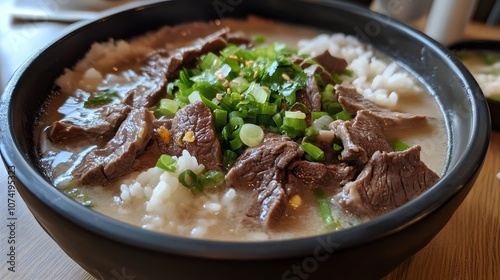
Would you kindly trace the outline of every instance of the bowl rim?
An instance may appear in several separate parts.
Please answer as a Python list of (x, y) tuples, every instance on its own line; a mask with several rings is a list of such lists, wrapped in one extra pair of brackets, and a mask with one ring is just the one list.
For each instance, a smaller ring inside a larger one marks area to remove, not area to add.
[[(472, 120), (471, 134), (464, 157), (469, 158), (468, 162), (463, 161), (447, 172), (437, 184), (418, 197), (395, 210), (363, 224), (336, 232), (324, 233), (303, 238), (267, 241), (225, 241), (197, 239), (149, 231), (114, 219), (82, 206), (70, 199), (46, 181), (27, 160), (29, 156), (23, 153), (14, 137), (13, 124), (14, 119), (10, 101), (15, 91), (16, 83), (28, 67), (53, 44), (91, 25), (96, 25), (107, 20), (117, 14), (139, 12), (149, 9), (153, 9), (166, 3), (152, 3), (136, 8), (121, 10), (115, 8), (98, 19), (81, 22), (71, 26), (64, 35), (45, 46), (28, 58), (10, 79), (1, 97), (0, 112), (0, 150), (6, 165), (14, 165), (17, 170), (28, 171), (16, 173), (17, 179), (32, 193), (58, 214), (94, 233), (135, 247), (187, 256), (222, 259), (268, 259), (293, 255), (298, 256), (310, 251), (319, 243), (329, 242), (337, 245), (336, 250), (357, 246), (396, 233), (426, 217), (443, 205), (464, 187), (462, 183), (470, 180), (481, 166), (489, 141), (489, 132), (478, 121), (486, 116), (478, 108), (484, 107), (484, 101), (478, 93), (469, 88), (465, 89), (470, 97)], [(348, 3), (329, 1), (315, 1), (301, 0), (297, 2), (309, 2), (321, 5), (325, 5), (369, 19), (387, 22), (388, 17)], [(451, 65), (455, 62), (446, 49), (424, 34), (396, 21), (391, 21), (392, 27), (408, 34), (425, 43)], [(460, 65), (455, 65), (453, 69), (461, 80), (471, 83), (475, 83), (471, 75)]]

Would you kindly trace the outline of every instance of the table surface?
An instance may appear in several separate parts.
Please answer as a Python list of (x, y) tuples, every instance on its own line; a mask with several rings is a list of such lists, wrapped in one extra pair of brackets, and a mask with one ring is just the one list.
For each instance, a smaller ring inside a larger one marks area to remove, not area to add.
[[(500, 195), (500, 179), (495, 177), (500, 170), (500, 132), (493, 132), (484, 165), (472, 190), (445, 227), (426, 247), (403, 263), (383, 279), (500, 279)], [(0, 248), (0, 279), (73, 279), (88, 280), (95, 279), (68, 257), (42, 229), (33, 217), (22, 200), (17, 195), (15, 205), (17, 221), (15, 231), (16, 245), (16, 272), (9, 271), (7, 261), (8, 248), (7, 237), (10, 233), (8, 227), (2, 226), (0, 230), (2, 236)], [(20, 63), (40, 46), (63, 32), (67, 24), (46, 22), (33, 22), (21, 24), (13, 24), (5, 13), (13, 2), (9, 1), (0, 2), (0, 34), (0, 60), (1, 64), (0, 83), (3, 89), (8, 78)], [(487, 27), (472, 22), (465, 31), (465, 38), (500, 39), (500, 28)], [(7, 206), (7, 177), (6, 170), (0, 166), (0, 196), (2, 221), (6, 222)]]

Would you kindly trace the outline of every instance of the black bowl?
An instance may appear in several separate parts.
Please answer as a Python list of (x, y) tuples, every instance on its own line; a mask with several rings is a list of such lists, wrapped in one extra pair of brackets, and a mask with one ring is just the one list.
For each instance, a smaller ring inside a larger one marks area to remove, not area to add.
[[(17, 189), (39, 223), (67, 254), (91, 274), (100, 279), (111, 279), (117, 275), (146, 279), (170, 278), (175, 279), (275, 279), (380, 278), (425, 246), (446, 223), (468, 193), (480, 170), (488, 146), (490, 134), (490, 122), (485, 98), (471, 75), (448, 50), (426, 36), (396, 21), (363, 8), (342, 2), (301, 0), (293, 1), (264, 0), (246, 1), (189, 1), (183, 0), (157, 3), (103, 17), (97, 20), (80, 24), (67, 34), (33, 55), (13, 76), (2, 95), (0, 108), (1, 152), (6, 165), (15, 167)], [(63, 73), (63, 69), (75, 64), (95, 41), (106, 41), (109, 37), (129, 38), (164, 25), (196, 20), (211, 20), (223, 17), (245, 17), (248, 13), (292, 23), (299, 23), (332, 31), (355, 35), (403, 63), (434, 91), (445, 115), (450, 142), (445, 173), (436, 185), (417, 198), (396, 210), (364, 224), (340, 231), (300, 239), (266, 242), (227, 242), (190, 239), (147, 231), (104, 216), (78, 204), (54, 188), (42, 175), (35, 159), (33, 130), (36, 114), (49, 93), (55, 79)]]
[[(466, 50), (475, 51), (491, 51), (500, 52), (500, 41), (494, 40), (464, 40), (455, 43), (447, 47), (451, 50), (456, 51)], [(495, 100), (493, 99), (487, 98), (488, 106), (490, 111), (492, 128), (494, 130), (500, 131), (500, 101)]]

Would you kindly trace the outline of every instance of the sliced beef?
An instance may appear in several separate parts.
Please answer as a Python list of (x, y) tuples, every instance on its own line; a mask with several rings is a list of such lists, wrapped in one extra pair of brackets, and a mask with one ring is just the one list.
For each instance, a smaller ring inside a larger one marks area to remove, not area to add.
[(367, 110), (370, 115), (380, 123), (382, 129), (404, 129), (413, 128), (419, 126), (423, 126), (428, 124), (429, 118), (425, 116), (415, 115), (407, 113), (394, 112), (380, 107), (373, 103), (367, 100), (354, 88), (342, 86), (336, 86), (336, 96), (338, 101), (342, 106), (346, 110), (354, 116), (359, 110)]
[(246, 213), (246, 217), (242, 220), (243, 224), (262, 226), (269, 228), (272, 228), (278, 225), (287, 207), (288, 202), (288, 198), (285, 192), (282, 181), (283, 179), (283, 170), (275, 170), (272, 172), (268, 173), (269, 177), (265, 175), (265, 180), (260, 183), (259, 189), (255, 191), (250, 199), (252, 199), (252, 204)]
[(331, 123), (330, 127), (334, 132), (336, 136), (341, 140), (344, 148), (341, 153), (341, 160), (349, 162), (356, 162), (360, 164), (365, 164), (376, 151), (382, 151), (389, 152), (392, 150), (390, 142), (388, 141), (381, 128), (379, 123), (368, 114), (366, 110), (358, 111), (358, 113), (353, 121), (344, 121), (338, 120)]
[(294, 161), (300, 159), (303, 153), (299, 148), (299, 144), (291, 140), (289, 137), (271, 133), (266, 133), (263, 141), (260, 145), (246, 149), (226, 175), (226, 183), (228, 187), (239, 189), (249, 189), (254, 190), (255, 196), (251, 206), (247, 213), (248, 221), (253, 221), (259, 223), (265, 227), (272, 227), (276, 225), (286, 209), (287, 199), (284, 189), (283, 182), (285, 178), (285, 172), (289, 164)]
[(420, 146), (415, 146), (403, 152), (378, 152), (374, 153), (370, 160), (358, 176), (355, 181), (346, 184), (341, 192), (334, 197), (343, 208), (356, 215), (370, 217), (374, 217), (394, 209), (402, 205), (411, 200), (421, 193), (429, 188), (437, 182), (439, 176), (427, 167), (420, 159)]
[(229, 28), (224, 28), (201, 39), (193, 45), (185, 47), (179, 49), (169, 57), (168, 62), (168, 68), (166, 72), (166, 76), (167, 80), (171, 81), (177, 78), (179, 70), (183, 67), (191, 67), (200, 56), (209, 52), (215, 53), (221, 50), (227, 46), (227, 37), (229, 33)]
[(131, 104), (134, 108), (149, 107), (154, 106), (165, 94), (165, 90), (167, 82), (175, 80), (178, 76), (179, 70), (183, 67), (191, 67), (201, 55), (210, 52), (216, 52), (224, 48), (227, 44), (228, 28), (224, 28), (201, 39), (193, 45), (180, 48), (171, 55), (161, 51), (155, 51), (147, 57), (145, 64), (139, 71), (148, 77), (145, 83), (130, 91), (125, 99), (127, 104)]
[(287, 195), (291, 196), (295, 194), (300, 194), (304, 189), (327, 188), (337, 190), (348, 182), (353, 180), (357, 173), (357, 169), (344, 163), (334, 164), (326, 164), (318, 162), (312, 162), (303, 160), (292, 162), (289, 167), (288, 177), (286, 187)]
[(326, 71), (325, 70), (324, 68), (319, 65), (312, 65), (305, 68), (304, 67), (304, 71), (307, 75), (312, 76), (318, 75), (321, 79), (320, 83), (321, 82), (325, 85), (329, 84), (336, 85), (337, 83), (330, 73)]
[(165, 94), (165, 90), (167, 82), (166, 74), (168, 69), (170, 66), (170, 61), (168, 57), (166, 57), (166, 53), (160, 52), (154, 52), (148, 56), (139, 71), (142, 75), (146, 75), (148, 77), (140, 85), (128, 92), (123, 103), (129, 104), (135, 108), (149, 108), (156, 104)]
[(315, 61), (325, 68), (329, 73), (335, 73), (340, 75), (344, 73), (348, 65), (347, 61), (345, 59), (337, 57), (331, 55), (328, 50), (325, 50), (324, 52), (311, 58), (310, 59)]
[(130, 106), (119, 104), (113, 104), (95, 108), (84, 108), (80, 110), (78, 116), (71, 116), (55, 122), (47, 129), (47, 136), (51, 141), (58, 142), (78, 137), (95, 138), (103, 138), (110, 137), (115, 133), (119, 126), (127, 116), (131, 109)]
[(88, 153), (72, 172), (74, 178), (84, 184), (95, 185), (102, 184), (117, 178), (128, 173), (132, 166), (136, 158), (144, 149), (151, 138), (153, 129), (152, 123), (154, 117), (151, 112), (144, 108), (140, 109), (135, 109), (131, 111), (125, 120), (120, 126), (114, 137), (102, 148), (97, 148)]
[(172, 120), (171, 128), (169, 131), (171, 138), (170, 144), (162, 141), (159, 142), (161, 151), (172, 156), (182, 156), (182, 150), (186, 149), (191, 155), (196, 157), (199, 163), (204, 165), (209, 170), (222, 170), (222, 153), (220, 143), (217, 137), (211, 110), (202, 102), (198, 102), (185, 106), (177, 112)]
[(172, 119), (164, 119), (160, 120), (154, 119), (153, 122), (153, 134), (150, 140), (145, 148), (144, 152), (139, 155), (134, 162), (132, 170), (137, 171), (141, 171), (155, 166), (159, 158), (162, 154), (162, 151), (160, 147), (165, 141), (160, 137), (159, 133), (161, 126), (168, 131), (171, 129), (172, 123)]
[(320, 68), (319, 66), (316, 65), (306, 68), (305, 73), (309, 75), (309, 77), (305, 84), (303, 88), (297, 91), (296, 95), (297, 101), (305, 105), (310, 112), (316, 112), (321, 111), (321, 95), (318, 88), (316, 79), (315, 74), (315, 70)]

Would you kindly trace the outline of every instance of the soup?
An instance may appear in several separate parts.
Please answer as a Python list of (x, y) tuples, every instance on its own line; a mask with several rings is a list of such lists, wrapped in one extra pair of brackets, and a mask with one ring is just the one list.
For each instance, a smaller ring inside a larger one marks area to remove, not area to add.
[(447, 147), (447, 137), (442, 113), (431, 92), (401, 65), (353, 37), (342, 34), (325, 34), (320, 31), (287, 25), (258, 18), (250, 18), (244, 21), (229, 19), (207, 23), (199, 22), (164, 28), (129, 41), (117, 40), (94, 44), (84, 58), (55, 81), (54, 91), (46, 105), (37, 126), (39, 138), (38, 153), (42, 169), (55, 186), (80, 203), (108, 216), (151, 230), (190, 237), (225, 240), (265, 240), (295, 238), (353, 226), (397, 208), (431, 187), (439, 178), (445, 163)]

